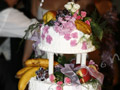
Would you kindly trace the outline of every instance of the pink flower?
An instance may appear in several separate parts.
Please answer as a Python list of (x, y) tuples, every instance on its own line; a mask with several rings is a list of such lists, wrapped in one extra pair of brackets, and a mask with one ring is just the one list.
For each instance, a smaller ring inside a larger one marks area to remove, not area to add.
[(87, 48), (87, 43), (84, 41), (82, 44), (82, 50), (86, 50)]
[(70, 45), (72, 46), (76, 46), (77, 44), (76, 40), (71, 40)]
[(71, 39), (70, 34), (65, 34), (64, 37), (66, 40), (70, 40)]
[(42, 32), (41, 38), (44, 40), (45, 36)]
[(56, 33), (59, 33), (59, 30), (60, 32), (62, 28), (60, 27), (58, 23), (55, 23), (54, 31), (55, 29)]
[(83, 18), (86, 17), (87, 13), (85, 11), (81, 11), (81, 15)]
[(65, 23), (64, 22), (63, 26), (66, 30), (67, 29), (73, 30), (75, 27), (74, 23), (71, 21), (69, 21)]
[(63, 18), (62, 17), (58, 17), (58, 21), (62, 22), (63, 20)]
[(66, 23), (65, 19), (64, 21), (62, 17), (60, 17), (59, 16), (58, 21), (62, 23)]
[(73, 22), (71, 21), (69, 21), (65, 23), (62, 23), (62, 25), (55, 24), (54, 28), (56, 32), (60, 34), (61, 35), (69, 34), (76, 28)]
[(79, 33), (75, 32), (70, 35), (74, 38), (78, 38), (78, 34)]
[(81, 16), (77, 16), (76, 20), (77, 18), (78, 20), (83, 18)]
[(75, 17), (73, 18), (80, 20), (78, 19), (82, 19), (82, 17), (78, 15), (76, 14), (78, 13), (74, 13), (73, 17)]
[(43, 33), (45, 34), (48, 33), (49, 26), (47, 24), (43, 29)]
[(48, 76), (50, 77), (49, 78), (51, 82), (54, 82), (55, 78), (56, 77), (52, 74)]
[(74, 13), (73, 16), (75, 18), (77, 18), (77, 13)]
[(62, 86), (58, 86), (57, 85), (56, 90), (62, 90)]
[(52, 38), (50, 35), (47, 35), (46, 40), (47, 43), (51, 44)]
[(70, 21), (74, 23), (76, 19), (77, 18), (71, 17), (72, 18), (68, 21)]
[(95, 65), (97, 67), (99, 66), (96, 64), (95, 63), (93, 60), (90, 60), (89, 63), (89, 65)]
[(65, 20), (70, 20), (71, 18), (71, 16), (66, 15), (65, 18)]
[(89, 63), (89, 65), (94, 65), (96, 63), (92, 60), (90, 60)]
[(79, 13), (79, 9), (74, 13), (78, 13), (77, 14)]
[(62, 85), (64, 83), (62, 81), (58, 81), (57, 84), (58, 85)]
[(71, 83), (71, 79), (67, 77), (64, 79), (64, 81), (66, 84), (70, 84)]
[(86, 20), (85, 23), (89, 25), (90, 25), (90, 21), (88, 20)]

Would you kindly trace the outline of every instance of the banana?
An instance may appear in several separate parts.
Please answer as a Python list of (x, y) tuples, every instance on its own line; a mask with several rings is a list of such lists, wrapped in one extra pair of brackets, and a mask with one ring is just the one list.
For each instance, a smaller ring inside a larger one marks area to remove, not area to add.
[(25, 90), (26, 87), (31, 77), (32, 77), (36, 76), (35, 72), (41, 67), (34, 67), (32, 68), (26, 72), (25, 73), (20, 79), (18, 83), (18, 90)]
[(15, 77), (19, 79), (21, 78), (23, 74), (32, 68), (33, 67), (25, 67), (21, 69), (17, 72)]
[[(39, 59), (30, 59), (25, 62), (25, 65), (31, 67), (32, 66), (33, 67), (37, 66), (41, 67), (48, 68), (49, 62), (49, 60), (47, 59), (43, 59), (37, 58)], [(54, 61), (54, 66), (58, 65), (58, 63)]]
[(80, 20), (76, 20), (75, 22), (76, 28), (86, 34), (91, 34), (92, 31), (90, 26), (84, 22)]

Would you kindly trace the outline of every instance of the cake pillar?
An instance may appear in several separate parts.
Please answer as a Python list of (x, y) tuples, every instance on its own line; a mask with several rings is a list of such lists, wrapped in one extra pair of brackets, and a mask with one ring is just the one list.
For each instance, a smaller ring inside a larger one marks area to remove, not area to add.
[(82, 57), (81, 66), (86, 66), (87, 53), (82, 53)]
[(81, 53), (77, 54), (76, 59), (76, 64), (80, 64), (81, 62), (81, 54), (79, 54)]
[(54, 53), (48, 53), (49, 63), (49, 75), (53, 74), (54, 66)]

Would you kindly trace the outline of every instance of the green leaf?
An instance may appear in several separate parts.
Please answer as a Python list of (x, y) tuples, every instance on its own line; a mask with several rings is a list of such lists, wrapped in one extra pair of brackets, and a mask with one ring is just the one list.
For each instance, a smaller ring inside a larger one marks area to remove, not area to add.
[(61, 81), (65, 82), (64, 81), (64, 79), (65, 75), (63, 73), (59, 72), (54, 72), (54, 74), (56, 78), (56, 82)]
[(86, 17), (85, 16), (84, 21), (92, 19), (90, 17)]
[(60, 56), (59, 54), (57, 61), (58, 63), (64, 66), (64, 64), (70, 63), (70, 60), (67, 60), (65, 56)]
[(99, 40), (102, 40), (103, 34), (103, 29), (96, 23), (92, 21), (91, 24), (92, 31), (95, 36), (98, 37)]

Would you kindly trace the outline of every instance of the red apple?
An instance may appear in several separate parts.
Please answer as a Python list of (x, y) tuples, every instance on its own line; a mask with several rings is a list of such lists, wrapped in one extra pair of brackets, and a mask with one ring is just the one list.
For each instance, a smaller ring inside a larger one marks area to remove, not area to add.
[(82, 83), (85, 83), (89, 81), (91, 78), (91, 76), (89, 75), (86, 76), (80, 79), (81, 84)]
[(84, 83), (90, 80), (91, 79), (91, 75), (90, 75), (88, 70), (85, 68), (81, 68), (81, 69), (77, 71), (77, 75), (78, 75), (83, 78), (80, 79), (81, 84), (82, 83)]

